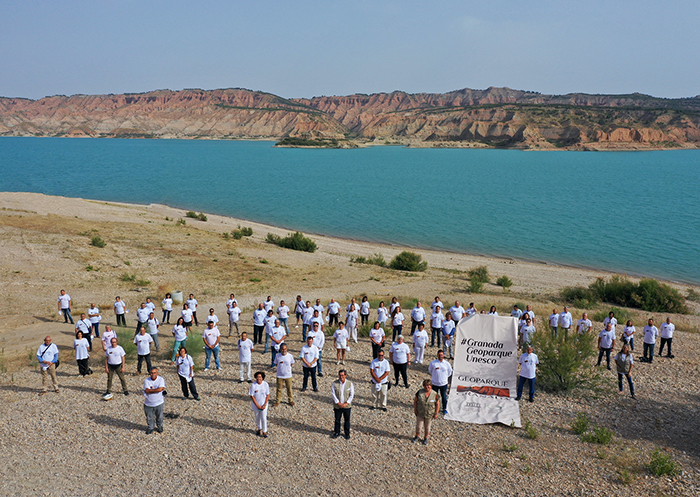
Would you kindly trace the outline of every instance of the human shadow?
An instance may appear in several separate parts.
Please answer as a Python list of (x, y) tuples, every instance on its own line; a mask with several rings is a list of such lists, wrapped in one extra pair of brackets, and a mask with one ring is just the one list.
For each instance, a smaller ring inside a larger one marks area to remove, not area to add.
[[(60, 321), (55, 320), (55, 319), (39, 316), (33, 315), (35, 316), (31, 316), (35, 319), (42, 322), (49, 322), (60, 323)], [(62, 324), (70, 325), (70, 323), (64, 323)]]
[(209, 428), (218, 430), (222, 430), (241, 431), (241, 429), (235, 427), (218, 421), (208, 419), (204, 419), (196, 418), (192, 416), (182, 416), (181, 420), (182, 419), (188, 422), (205, 428)]
[[(333, 431), (329, 428), (323, 428), (316, 426), (307, 424), (287, 418), (270, 417), (270, 420), (279, 425), (297, 431), (309, 433), (316, 433), (324, 435), (328, 435)], [(368, 435), (376, 436), (398, 440), (410, 440), (411, 437), (376, 428), (353, 424), (351, 429), (358, 432)]]
[(98, 415), (90, 413), (86, 416), (96, 423), (106, 426), (110, 426), (127, 430), (143, 430), (145, 426), (141, 424), (137, 424), (127, 420), (112, 417), (104, 415)]
[(0, 390), (7, 391), (15, 392), (19, 392), (38, 393), (42, 391), (42, 388), (34, 388), (16, 385), (0, 385)]
[(83, 386), (69, 385), (59, 385), (59, 387), (64, 389), (71, 390), (88, 393), (101, 394), (105, 391), (99, 388), (95, 388)]

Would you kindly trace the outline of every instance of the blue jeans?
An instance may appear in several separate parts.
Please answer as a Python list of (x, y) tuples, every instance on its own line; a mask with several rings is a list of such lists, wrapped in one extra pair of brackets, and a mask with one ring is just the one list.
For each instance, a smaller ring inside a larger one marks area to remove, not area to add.
[[(264, 349), (263, 353), (267, 353), (269, 349), (269, 334), (265, 333), (265, 340)], [(274, 351), (274, 348), (273, 349)]]
[(319, 349), (319, 355), (317, 363), (317, 373), (320, 375), (322, 375), (322, 351), (323, 350)]
[(556, 326), (550, 326), (551, 329), (554, 337), (556, 338), (558, 335), (558, 327)]
[(396, 325), (394, 326), (393, 327), (393, 336), (392, 341), (395, 341), (397, 335), (401, 335), (402, 333), (402, 325)]
[(649, 361), (650, 363), (653, 362), (655, 344), (652, 344), (644, 343), (643, 350), (643, 357)]
[(303, 324), (302, 327), (302, 336), (303, 342), (306, 342), (307, 332), (309, 328), (309, 325), (307, 324)]
[(629, 385), (631, 395), (635, 395), (634, 385), (630, 374), (618, 373), (618, 381), (619, 391), (622, 392), (623, 390), (623, 377), (626, 377)]
[(274, 367), (275, 365), (275, 360), (276, 356), (279, 352), (276, 350), (274, 346), (271, 349), (271, 366)]
[(205, 365), (205, 369), (209, 369), (212, 352), (214, 355), (215, 361), (217, 369), (220, 369), (219, 350), (219, 345), (213, 348), (205, 347), (206, 357)]
[(93, 332), (94, 332), (96, 338), (99, 338), (99, 322), (97, 323), (92, 323)]
[(61, 311), (63, 312), (64, 318), (64, 323), (68, 323), (69, 319), (71, 324), (75, 324), (72, 317), (70, 308), (62, 308)]
[(433, 389), (437, 391), (439, 394), (441, 398), (441, 407), (444, 413), (445, 412), (447, 411), (447, 391), (448, 385), (446, 384), (447, 385), (439, 386), (433, 385)]
[(517, 389), (517, 397), (521, 399), (524, 385), (527, 381), (529, 384), (529, 399), (534, 399), (535, 393), (535, 378), (527, 378), (520, 376)]
[(629, 344), (630, 350), (633, 351), (634, 351), (634, 337), (632, 336), (627, 339), (623, 337), (623, 341)]
[(280, 318), (280, 322), (284, 327), (287, 333), (288, 334), (289, 334), (288, 319), (289, 318)]
[(439, 348), (441, 344), (441, 340), (442, 330), (438, 328), (431, 327), (432, 332), (431, 339), (431, 347), (435, 346), (435, 339), (437, 335), (437, 345)]

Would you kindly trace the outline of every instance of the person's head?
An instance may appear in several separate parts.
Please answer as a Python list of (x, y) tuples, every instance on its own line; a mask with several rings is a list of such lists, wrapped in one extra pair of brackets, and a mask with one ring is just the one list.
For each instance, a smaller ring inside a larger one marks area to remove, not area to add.
[(567, 313), (569, 310), (568, 306), (565, 306), (564, 308), (564, 312)]
[(554, 308), (552, 312), (553, 314), (557, 314), (558, 313), (556, 308)]
[(335, 299), (333, 298), (331, 298), (330, 301), (331, 303), (335, 303)]
[(377, 355), (377, 357), (380, 361), (384, 359), (385, 355), (385, 354), (383, 350), (380, 350)]
[(64, 289), (61, 289), (60, 291), (60, 295), (62, 295), (62, 296), (66, 294), (64, 293), (66, 293)]
[(470, 308), (473, 308), (474, 307), (474, 303), (472, 301), (469, 305)]
[(613, 318), (614, 317), (614, 313), (615, 312), (611, 311), (609, 313), (609, 318)]
[(185, 310), (189, 309), (187, 304), (185, 302), (183, 305), (183, 310)]
[(112, 329), (110, 325), (106, 325), (105, 328), (106, 331), (108, 332), (112, 331)]
[(418, 326), (418, 330), (421, 331), (423, 331), (425, 327), (425, 324), (424, 323), (420, 323)]
[(633, 326), (632, 321), (633, 320), (628, 320), (626, 324), (626, 326), (630, 327)]
[(422, 305), (420, 301), (419, 300), (416, 304), (417, 309), (418, 308), (422, 307)]
[(519, 309), (517, 304), (513, 306), (514, 311), (515, 310), (518, 310)]
[(316, 310), (314, 310), (313, 315), (314, 317), (318, 317), (319, 316), (319, 312), (316, 308)]
[(311, 303), (310, 301), (306, 301), (305, 305), (306, 305), (307, 308), (310, 308), (311, 307)]
[(146, 307), (146, 303), (144, 302), (143, 301), (140, 305), (140, 308), (143, 309)]
[(44, 343), (47, 345), (51, 344), (52, 340), (50, 336), (46, 336), (44, 340)]
[(170, 293), (166, 293), (165, 298), (169, 299), (170, 297), (171, 299), (171, 295)]
[(146, 303), (151, 303), (151, 298), (149, 297), (146, 298)]
[(116, 296), (116, 299), (114, 300), (119, 301), (121, 300), (120, 296)]
[(307, 336), (307, 341), (306, 339), (307, 346), (311, 346), (313, 343), (313, 337), (311, 336)]
[(666, 322), (668, 324), (672, 323), (671, 322), (671, 318), (669, 317), (667, 317)]
[(232, 300), (236, 297), (235, 296), (232, 292), (232, 294), (230, 294), (230, 300)]
[(455, 301), (455, 307), (460, 307), (460, 303), (459, 301)]
[(432, 389), (432, 383), (431, 379), (426, 379), (422, 381), (423, 387), (426, 392), (430, 392)]
[(397, 297), (392, 297), (391, 301), (392, 303), (396, 303), (398, 302)]
[(445, 357), (445, 354), (443, 350), (439, 350), (437, 353), (437, 356), (439, 361), (443, 361)]
[(585, 321), (588, 317), (588, 316), (586, 312), (585, 311), (582, 315), (582, 317)]
[(210, 321), (207, 323), (208, 329), (213, 329), (215, 323), (213, 321)]
[(397, 339), (397, 343), (402, 344), (404, 340), (404, 339), (403, 335), (398, 335)]
[(490, 311), (488, 312), (496, 312), (496, 307), (492, 305), (490, 308)]
[(611, 331), (612, 329), (612, 325), (611, 323), (607, 323), (606, 326), (605, 330), (607, 331)]
[(531, 304), (530, 306), (529, 303), (526, 307), (526, 309), (528, 312), (532, 310)]
[(385, 305), (384, 301), (380, 301), (379, 306), (380, 307), (385, 307)]
[(434, 300), (435, 302), (439, 302), (440, 300), (439, 296), (436, 296)]
[(448, 311), (446, 314), (446, 318), (447, 320), (451, 320), (452, 319), (452, 315), (451, 312)]
[(214, 308), (210, 308), (209, 311), (210, 315), (213, 315), (214, 313)]
[(181, 357), (185, 357), (187, 355), (187, 351), (186, 347), (182, 346), (178, 351), (178, 355)]
[(526, 325), (529, 326), (531, 325), (531, 317), (530, 319), (529, 317), (525, 319)]
[(93, 309), (97, 306), (96, 305), (95, 303), (91, 303), (90, 306), (91, 309)]
[(149, 317), (150, 319), (154, 319), (155, 315), (154, 312), (150, 312), (152, 313), (149, 313)]
[(79, 330), (78, 330), (76, 334), (76, 338), (79, 340), (81, 340), (83, 337), (83, 332)]
[(341, 369), (338, 373), (339, 380), (342, 384), (343, 383), (345, 382), (347, 377), (347, 373), (345, 369)]
[(233, 306), (231, 307), (237, 307), (237, 302), (235, 301), (233, 301), (231, 305)]
[(184, 319), (183, 317), (179, 317), (177, 320), (176, 325), (180, 326), (184, 325)]
[(112, 348), (116, 348), (118, 343), (116, 338), (111, 338), (110, 343)]
[(351, 300), (352, 303), (355, 303), (356, 302), (356, 298), (354, 297), (352, 297)]
[(192, 299), (194, 298), (194, 295), (193, 294), (189, 294), (189, 298)]
[(287, 346), (284, 342), (280, 347), (280, 352), (282, 355), (286, 355), (287, 353)]
[(151, 379), (154, 380), (158, 377), (158, 371), (157, 367), (152, 367), (149, 372), (150, 374)]
[(374, 329), (379, 329), (380, 327), (380, 323), (377, 321), (376, 320), (373, 326)]
[(314, 332), (317, 332), (319, 329), (319, 324), (318, 322), (314, 322), (312, 327)]
[(283, 300), (280, 301), (280, 306), (284, 306), (285, 305), (285, 301)]
[(267, 316), (269, 317), (273, 316), (274, 313), (272, 309), (271, 309), (267, 311)]
[(353, 304), (350, 305), (350, 310), (351, 312), (355, 310), (355, 305)]
[(146, 331), (146, 328), (143, 326), (141, 326), (139, 330), (139, 332), (141, 335), (145, 335)]
[(320, 304), (320, 299), (317, 298), (315, 302), (317, 306), (318, 305)]
[(265, 309), (264, 308), (264, 307), (263, 303), (259, 303), (258, 305), (258, 309), (261, 310)]
[(621, 349), (621, 353), (627, 355), (629, 355), (630, 350), (629, 345), (629, 344), (625, 342), (622, 347)]
[(267, 301), (271, 301), (271, 296), (267, 296), (267, 300), (266, 298)]
[(85, 319), (86, 316), (85, 313), (81, 313), (80, 316), (81, 319)]
[(344, 329), (345, 325), (345, 322), (341, 321), (338, 324), (338, 328), (340, 329)]
[(368, 300), (367, 296), (363, 296), (362, 301), (363, 302), (367, 302)]
[(301, 295), (297, 295), (296, 298), (297, 301), (302, 301), (302, 299)]
[(260, 384), (264, 381), (265, 377), (265, 372), (261, 371), (259, 371), (255, 373), (254, 377), (257, 383)]
[(528, 344), (526, 350), (528, 354), (532, 354), (533, 353), (533, 349), (532, 345)]
[(279, 319), (275, 319), (274, 324), (275, 327), (279, 327), (281, 323)]
[(651, 326), (653, 325), (653, 318), (649, 318), (648, 321), (648, 325)]
[(247, 340), (247, 331), (246, 333), (245, 331), (241, 333), (241, 340), (243, 341)]

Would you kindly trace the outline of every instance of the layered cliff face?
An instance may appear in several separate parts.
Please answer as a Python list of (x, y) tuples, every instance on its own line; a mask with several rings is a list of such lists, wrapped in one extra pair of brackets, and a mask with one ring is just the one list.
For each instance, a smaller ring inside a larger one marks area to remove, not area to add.
[(286, 99), (267, 93), (240, 89), (168, 91), (162, 90), (140, 94), (55, 96), (37, 100), (0, 98), (0, 135), (29, 136), (60, 136), (245, 139), (285, 139), (282, 143), (294, 146), (354, 146), (365, 144), (401, 143), (414, 146), (493, 146), (529, 149), (567, 148), (578, 149), (622, 149), (696, 147), (700, 144), (700, 98), (680, 99), (660, 99), (642, 95), (594, 95), (576, 94), (553, 96), (501, 88), (490, 88), (485, 90), (465, 89), (443, 94), (409, 94), (401, 92), (306, 99)]

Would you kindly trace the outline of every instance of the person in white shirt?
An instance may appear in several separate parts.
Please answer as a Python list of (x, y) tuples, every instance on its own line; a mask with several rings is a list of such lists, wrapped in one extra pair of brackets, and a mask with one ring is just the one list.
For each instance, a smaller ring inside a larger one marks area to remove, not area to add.
[(320, 299), (316, 299), (314, 306), (313, 304), (313, 309), (319, 312), (319, 316), (322, 317), (323, 315), (324, 309), (325, 311), (323, 304), (322, 306), (321, 301)]
[(120, 380), (124, 395), (129, 395), (124, 375), (124, 358), (126, 354), (123, 348), (117, 344), (117, 338), (112, 338), (111, 341), (110, 346), (105, 353), (105, 372), (108, 374), (107, 389), (104, 395), (106, 396), (110, 394), (114, 375), (116, 373)]
[(89, 356), (89, 342), (85, 339), (82, 331), (78, 331), (74, 340), (73, 345), (76, 360), (79, 370), (79, 374), (83, 377), (92, 373), (92, 372), (88, 366)]
[(523, 313), (523, 311), (519, 309), (519, 308), (516, 304), (515, 306), (514, 304), (513, 309), (511, 312), (511, 316), (517, 318), (519, 321)]
[(442, 331), (444, 350), (447, 356), (452, 360), (454, 356), (454, 349), (453, 345), (455, 329), (455, 322), (452, 317), (451, 312), (448, 311), (445, 316), (445, 320), (443, 322), (443, 326)]
[(631, 320), (628, 320), (623, 330), (622, 337), (623, 343), (628, 343), (631, 351), (634, 351), (634, 335), (636, 330)]
[(346, 315), (347, 333), (352, 337), (355, 343), (357, 343), (357, 336), (358, 316), (357, 307), (353, 304), (351, 304), (350, 309)]
[(282, 327), (280, 322), (277, 318), (273, 322), (273, 326), (270, 330), (270, 335), (269, 336), (272, 343), (271, 350), (271, 367), (274, 367), (275, 363), (275, 358), (277, 354), (280, 350), (280, 348), (284, 341), (287, 336), (286, 329)]
[(220, 359), (220, 331), (214, 321), (208, 321), (207, 325), (202, 334), (205, 352), (206, 354), (205, 367), (204, 371), (208, 371), (210, 365), (212, 354), (213, 354), (217, 370), (221, 370)]
[(294, 407), (292, 377), (292, 367), (295, 361), (291, 354), (288, 353), (287, 344), (282, 344), (280, 348), (280, 353), (275, 357), (277, 384), (276, 399), (273, 407), (279, 406), (281, 399), (283, 387), (286, 387), (288, 401), (290, 406)]
[(491, 306), (489, 311), (488, 313), (489, 315), (493, 315), (497, 316), (499, 315), (497, 311), (495, 306)]
[(411, 310), (411, 335), (413, 335), (416, 329), (420, 324), (424, 324), (426, 316), (425, 310), (422, 306), (421, 302), (417, 302), (415, 307)]
[(214, 308), (209, 308), (209, 313), (206, 318), (206, 323), (213, 322), (218, 327), (219, 318), (218, 317), (215, 313), (215, 312)]
[[(359, 310), (361, 319), (361, 325), (368, 324), (370, 311), (371, 307), (367, 297), (365, 295), (362, 299)], [(357, 342), (356, 337), (355, 335), (354, 339), (356, 344)]]
[(532, 309), (531, 305), (528, 304), (526, 307), (526, 311), (525, 312), (530, 315), (530, 317), (534, 324), (535, 320), (535, 314), (533, 310)]
[(226, 306), (227, 310), (231, 308), (234, 302), (237, 303), (237, 301), (234, 294), (232, 294), (234, 293), (230, 294), (229, 298), (226, 303)]
[(117, 335), (115, 331), (113, 331), (110, 325), (106, 325), (105, 330), (101, 338), (102, 340), (102, 348), (105, 353), (109, 347), (111, 343), (111, 338), (117, 338)]
[(407, 377), (407, 368), (411, 365), (410, 354), (410, 348), (404, 341), (403, 335), (398, 335), (397, 341), (392, 344), (389, 351), (389, 360), (394, 368), (395, 385), (398, 386), (399, 379), (399, 375), (401, 375), (405, 387), (409, 389), (409, 385)]
[(321, 331), (325, 331), (325, 325), (324, 320), (321, 313), (316, 309), (314, 309), (313, 312), (312, 316), (310, 320), (310, 324), (317, 323), (319, 324), (319, 328)]
[(603, 324), (604, 328), (609, 322), (611, 324), (611, 328), (613, 332), (616, 332), (616, 326), (618, 323), (617, 319), (614, 316), (614, 312), (610, 310), (608, 317), (604, 318)]
[(357, 309), (359, 312), (359, 306), (356, 301), (356, 297), (352, 297), (350, 302), (346, 307), (346, 312), (349, 312), (351, 309), (353, 305), (356, 311)]
[(255, 415), (257, 431), (256, 435), (264, 438), (268, 438), (267, 422), (267, 418), (269, 402), (270, 390), (269, 384), (264, 381), (265, 373), (261, 371), (255, 372), (255, 383), (252, 384), (249, 390), (249, 395), (251, 398), (251, 407)]
[(624, 343), (620, 352), (615, 356), (615, 360), (618, 376), (619, 395), (623, 393), (623, 377), (626, 377), (629, 385), (631, 397), (634, 399), (636, 398), (635, 394), (634, 385), (631, 377), (631, 373), (634, 361), (628, 344)]
[(349, 336), (348, 332), (343, 322), (339, 322), (338, 327), (333, 336), (334, 341), (336, 350), (337, 358), (337, 365), (345, 364), (345, 358), (346, 352)]
[(611, 352), (615, 345), (615, 333), (612, 329), (612, 325), (609, 321), (605, 326), (605, 329), (599, 333), (598, 340), (598, 347), (599, 351), (598, 360), (596, 366), (600, 366), (602, 359), (604, 353), (606, 355), (607, 369), (611, 371), (610, 360)]
[(647, 362), (651, 363), (653, 362), (656, 339), (659, 335), (658, 328), (654, 324), (653, 319), (650, 318), (647, 325), (643, 329), (644, 337), (643, 358), (640, 360), (643, 362)]
[(133, 343), (137, 345), (138, 362), (137, 363), (137, 373), (141, 374), (142, 365), (145, 360), (147, 369), (149, 373), (152, 367), (150, 356), (150, 344), (153, 343), (153, 339), (151, 335), (146, 333), (146, 328), (142, 326), (139, 331), (139, 333), (134, 338)]
[(50, 336), (46, 336), (42, 345), (39, 346), (36, 357), (38, 362), (41, 367), (42, 377), (42, 391), (38, 395), (43, 395), (47, 393), (47, 386), (48, 376), (50, 376), (52, 381), (54, 391), (58, 394), (59, 390), (56, 373), (56, 364), (59, 359), (59, 351), (57, 346), (52, 342), (52, 338)]
[(304, 311), (305, 307), (304, 302), (301, 295), (297, 295), (295, 305), (295, 311), (296, 321), (295, 328), (298, 328), (301, 321), (304, 315)]
[(354, 386), (352, 382), (347, 379), (347, 374), (346, 370), (342, 369), (338, 372), (338, 380), (334, 381), (331, 386), (331, 392), (334, 409), (334, 431), (331, 438), (338, 438), (340, 434), (341, 417), (343, 420), (343, 425), (344, 437), (346, 440), (350, 439), (350, 421), (351, 407), (354, 396)]
[(316, 375), (316, 367), (318, 359), (318, 348), (313, 343), (314, 340), (312, 336), (307, 336), (307, 343), (302, 347), (299, 358), (301, 359), (303, 371), (303, 383), (301, 392), (305, 392), (307, 389), (309, 376), (311, 377), (313, 390), (314, 392), (318, 392)]
[(393, 315), (394, 310), (401, 305), (400, 304), (398, 301), (397, 297), (392, 297), (389, 310), (390, 311), (390, 315)]
[(314, 340), (314, 345), (318, 348), (319, 352), (319, 356), (317, 364), (317, 377), (323, 377), (322, 366), (322, 354), (323, 348), (325, 344), (325, 333), (321, 331), (318, 323), (314, 322), (311, 329), (307, 334), (307, 339), (310, 335)]
[(95, 303), (91, 303), (87, 313), (92, 326), (92, 331), (95, 337), (99, 339), (99, 324), (101, 320), (101, 316), (98, 308)]
[(592, 330), (593, 328), (592, 322), (588, 319), (588, 315), (584, 312), (581, 319), (578, 321), (577, 326), (578, 334), (580, 335), (585, 334)]
[(441, 346), (442, 324), (443, 326), (444, 317), (441, 312), (441, 306), (436, 306), (434, 311), (431, 315), (431, 328), (432, 332), (431, 337), (431, 343), (430, 347), (434, 347), (436, 336), (437, 338), (437, 346), (440, 347)]
[(573, 323), (573, 318), (569, 310), (568, 306), (565, 306), (559, 317), (558, 330), (563, 330), (565, 337), (568, 336), (568, 333)]
[(328, 322), (329, 326), (337, 326), (339, 322), (339, 318), (340, 314), (339, 310), (340, 308), (340, 304), (336, 302), (334, 298), (331, 298), (330, 302), (327, 307), (327, 312)]
[(145, 303), (147, 308), (149, 308), (150, 312), (155, 312), (156, 306), (152, 301), (150, 297), (147, 297)]
[(429, 338), (427, 333), (425, 330), (425, 324), (420, 324), (417, 329), (414, 333), (412, 338), (415, 361), (416, 364), (423, 364), (425, 348), (428, 342)]
[(303, 323), (302, 328), (302, 341), (305, 342), (307, 333), (311, 328), (312, 320), (315, 311), (311, 305), (311, 301), (307, 301), (303, 310), (302, 323)]
[(397, 305), (392, 312), (392, 324), (393, 330), (392, 341), (396, 340), (396, 336), (402, 334), (403, 323), (405, 319), (404, 315), (401, 311), (401, 306)]
[(197, 313), (196, 313), (198, 305), (198, 301), (195, 299), (193, 294), (189, 294), (189, 298), (186, 302), (186, 304), (189, 310), (192, 311), (192, 316), (195, 326), (199, 326), (197, 317)]
[(147, 422), (146, 434), (149, 435), (155, 430), (159, 433), (163, 433), (163, 414), (165, 383), (164, 378), (158, 375), (158, 370), (155, 366), (149, 369), (149, 376), (144, 381), (144, 386), (143, 390), (144, 398), (144, 411)]
[(385, 338), (385, 333), (379, 322), (380, 321), (376, 321), (373, 326), (369, 333), (369, 337), (371, 342), (373, 359), (376, 358), (379, 351), (384, 346)]
[(443, 414), (447, 414), (447, 391), (449, 380), (453, 373), (452, 365), (445, 359), (445, 355), (443, 350), (439, 350), (437, 354), (437, 359), (432, 361), (428, 367), (428, 371), (431, 375), (432, 387), (441, 395), (441, 405), (443, 409)]
[(388, 377), (391, 370), (389, 362), (385, 358), (384, 350), (380, 350), (376, 359), (371, 362), (370, 367), (372, 390), (372, 394), (374, 402), (370, 409), (376, 409), (381, 408), (385, 413), (387, 410), (387, 405)]
[(172, 362), (175, 363), (178, 354), (181, 347), (185, 347), (187, 342), (188, 336), (188, 329), (185, 325), (184, 318), (180, 317), (173, 328), (172, 333), (174, 337), (174, 341), (172, 358)]
[(279, 321), (284, 327), (288, 336), (289, 333), (288, 320), (290, 310), (288, 306), (286, 305), (284, 300), (280, 300), (280, 305), (277, 309), (277, 313)]
[(63, 315), (64, 319), (64, 323), (68, 323), (70, 319), (70, 324), (74, 324), (74, 322), (71, 313), (71, 297), (62, 289), (58, 298), (58, 307), (59, 315)]
[(240, 370), (239, 383), (243, 383), (246, 379), (251, 384), (251, 374), (252, 352), (254, 349), (254, 344), (247, 336), (247, 332), (243, 331), (237, 345), (239, 352), (239, 364)]
[(556, 308), (554, 308), (552, 314), (550, 314), (549, 318), (549, 322), (550, 328), (555, 339), (558, 335), (558, 329), (560, 317), (560, 314), (558, 313)]
[(531, 345), (527, 345), (526, 353), (522, 354), (519, 359), (519, 363), (521, 367), (518, 385), (516, 401), (522, 400), (523, 388), (526, 381), (529, 385), (529, 402), (534, 402), (535, 392), (535, 388), (536, 368), (539, 363), (538, 356), (533, 353), (533, 349)]
[(144, 301), (137, 310), (136, 313), (137, 319), (137, 323), (134, 335), (138, 334), (141, 327), (146, 325), (147, 321), (152, 310), (148, 307)]
[(672, 353), (672, 348), (673, 334), (675, 330), (675, 325), (671, 322), (671, 318), (667, 316), (667, 320), (661, 324), (660, 335), (661, 340), (658, 355), (662, 356), (663, 351), (666, 344), (667, 346), (667, 356), (665, 357), (672, 358), (676, 357)]
[[(470, 303), (468, 309), (467, 307), (466, 313), (468, 317), (473, 315), (477, 313), (478, 312), (473, 302), (471, 303)], [(435, 387), (434, 383), (433, 386), (434, 387)]]
[(117, 296), (113, 305), (117, 323), (117, 326), (121, 326), (126, 327), (125, 314), (127, 310), (126, 303), (122, 300), (121, 300), (120, 296)]
[(265, 329), (265, 321), (267, 314), (262, 303), (258, 303), (258, 308), (254, 311), (253, 316), (254, 327), (253, 342), (255, 345), (263, 343), (263, 333)]
[(271, 297), (272, 296), (267, 296), (267, 297), (263, 304), (265, 312), (269, 312), (270, 310), (274, 310), (275, 304)]
[(267, 311), (267, 315), (264, 319), (265, 327), (265, 342), (264, 347), (263, 354), (267, 353), (269, 349), (269, 342), (272, 335), (272, 328), (275, 327), (275, 322), (277, 321), (274, 315), (274, 311), (272, 310)]
[(381, 301), (377, 309), (377, 321), (383, 326), (385, 326), (388, 319), (390, 313), (389, 309), (386, 308), (384, 301)]
[(232, 334), (234, 327), (237, 335), (240, 336), (240, 331), (238, 325), (240, 318), (241, 310), (236, 301), (233, 301), (227, 311), (229, 318), (229, 329), (228, 338), (232, 337)]
[(179, 350), (176, 362), (176, 366), (181, 385), (182, 393), (185, 398), (189, 398), (190, 392), (196, 402), (201, 400), (198, 394), (194, 379), (194, 361), (191, 356), (187, 353), (187, 349), (183, 346)]
[(161, 321), (166, 324), (170, 324), (169, 320), (170, 320), (171, 313), (173, 309), (173, 301), (172, 297), (170, 293), (166, 293), (166, 294), (162, 302), (162, 309), (163, 313)]
[(525, 317), (526, 315), (525, 324), (520, 330), (520, 345), (524, 347), (532, 342), (532, 338), (536, 330), (529, 315), (524, 314)]
[(151, 312), (147, 321), (148, 331), (156, 347), (156, 350), (159, 350), (159, 343), (158, 336), (160, 323), (155, 316), (154, 312)]
[(436, 308), (436, 307), (440, 307), (440, 309), (444, 309), (444, 307), (439, 297), (440, 296), (436, 296), (434, 300), (431, 304), (431, 308), (433, 311), (434, 312)]
[(454, 305), (450, 309), (449, 311), (453, 321), (457, 324), (464, 317), (466, 312), (464, 308), (461, 306), (459, 301), (455, 301)]
[(79, 331), (83, 331), (83, 335), (88, 341), (89, 345), (89, 349), (92, 350), (92, 325), (90, 321), (83, 312), (81, 313), (79, 321), (76, 323), (75, 332)]

